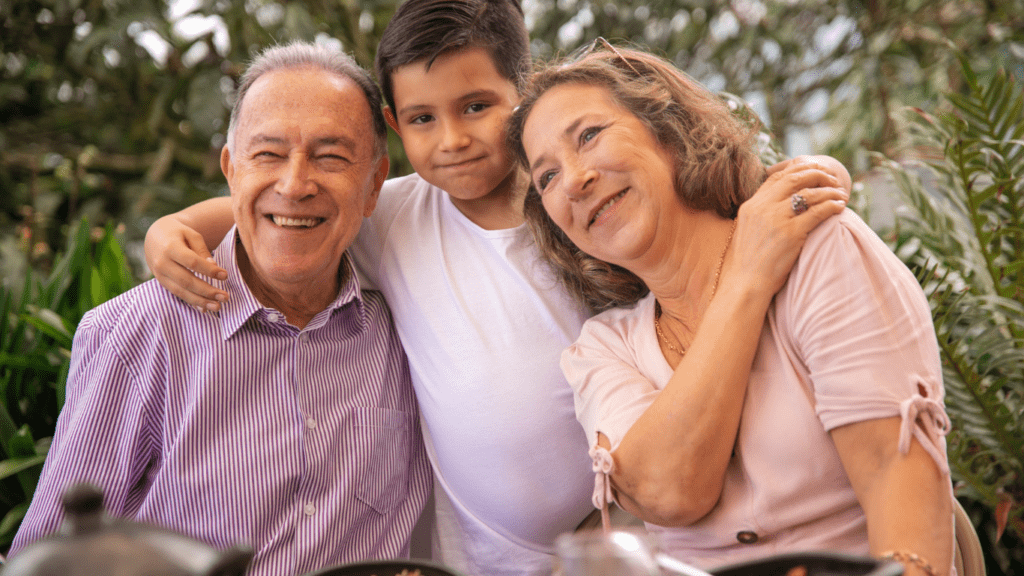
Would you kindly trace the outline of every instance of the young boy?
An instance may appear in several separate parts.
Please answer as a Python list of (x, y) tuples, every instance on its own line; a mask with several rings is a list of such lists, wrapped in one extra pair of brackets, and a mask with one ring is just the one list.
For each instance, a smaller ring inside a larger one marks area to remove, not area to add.
[[(409, 359), (429, 456), (435, 472), (436, 525), (434, 559), (470, 575), (515, 575), (550, 574), (553, 538), (575, 529), (592, 510), (593, 478), (587, 440), (575, 418), (574, 398), (557, 364), (561, 351), (576, 339), (587, 314), (564, 293), (540, 262), (520, 215), (527, 183), (504, 150), (504, 123), (518, 101), (518, 88), (531, 62), (522, 11), (516, 0), (408, 0), (399, 6), (378, 47), (376, 69), (388, 107), (386, 114), (417, 174), (386, 181), (373, 216), (366, 220), (351, 251), (356, 267), (387, 299)], [(199, 256), (230, 227), (230, 215), (217, 199), (160, 220), (147, 235), (147, 257), (159, 280), (188, 302), (215, 310), (221, 293), (193, 276), (190, 269), (214, 278), (220, 271)]]

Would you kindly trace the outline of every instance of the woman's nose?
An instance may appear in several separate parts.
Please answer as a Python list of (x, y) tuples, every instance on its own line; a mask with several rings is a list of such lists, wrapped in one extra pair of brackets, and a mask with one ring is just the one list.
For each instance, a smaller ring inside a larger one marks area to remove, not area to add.
[(586, 199), (592, 191), (598, 179), (598, 172), (589, 166), (584, 166), (577, 163), (571, 166), (566, 172), (564, 182), (567, 197), (573, 201), (578, 201)]

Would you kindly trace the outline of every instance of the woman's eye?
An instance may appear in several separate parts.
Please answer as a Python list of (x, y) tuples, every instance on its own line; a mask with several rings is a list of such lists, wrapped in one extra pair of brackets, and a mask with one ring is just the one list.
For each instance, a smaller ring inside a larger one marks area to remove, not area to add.
[(544, 190), (555, 176), (555, 171), (546, 171), (539, 176), (537, 183), (538, 188), (541, 192)]
[(598, 127), (591, 127), (584, 129), (580, 136), (580, 141), (582, 145), (590, 141), (600, 132), (602, 128)]

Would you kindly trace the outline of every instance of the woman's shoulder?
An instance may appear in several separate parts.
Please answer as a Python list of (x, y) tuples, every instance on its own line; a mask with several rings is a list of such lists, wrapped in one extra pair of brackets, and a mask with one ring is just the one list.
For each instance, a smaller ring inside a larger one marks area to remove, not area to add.
[(635, 338), (639, 330), (645, 325), (644, 319), (652, 318), (654, 302), (654, 297), (651, 293), (635, 304), (613, 308), (602, 312), (588, 319), (583, 325), (577, 344), (586, 346), (618, 349), (629, 345)]

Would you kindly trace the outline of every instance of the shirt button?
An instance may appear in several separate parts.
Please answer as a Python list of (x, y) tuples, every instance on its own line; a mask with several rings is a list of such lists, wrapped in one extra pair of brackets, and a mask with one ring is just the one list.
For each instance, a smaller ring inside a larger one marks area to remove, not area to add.
[(269, 322), (276, 323), (278, 322), (279, 318), (278, 314), (274, 313), (268, 313), (267, 318)]
[(299, 341), (303, 343), (304, 343), (308, 342), (309, 338), (309, 334), (307, 332), (303, 332), (299, 334)]
[(741, 531), (737, 533), (736, 538), (740, 543), (745, 544), (754, 544), (758, 541), (759, 537), (755, 532), (751, 531)]
[(307, 503), (304, 507), (303, 511), (307, 516), (311, 516), (315, 514), (316, 512), (316, 507), (311, 503)]
[(307, 427), (310, 429), (315, 429), (317, 426), (317, 421), (313, 418), (307, 418), (306, 423)]

